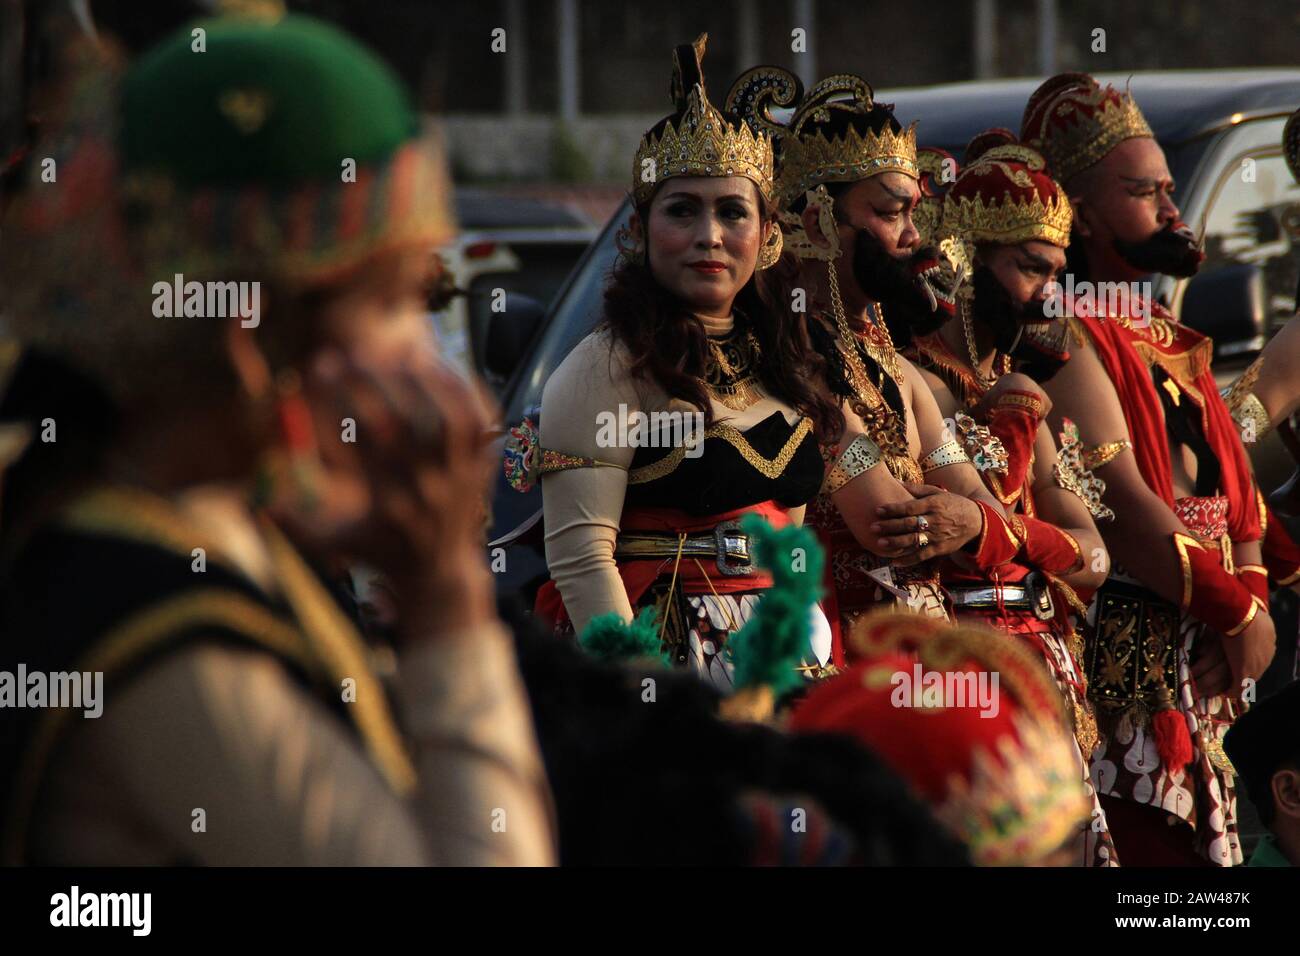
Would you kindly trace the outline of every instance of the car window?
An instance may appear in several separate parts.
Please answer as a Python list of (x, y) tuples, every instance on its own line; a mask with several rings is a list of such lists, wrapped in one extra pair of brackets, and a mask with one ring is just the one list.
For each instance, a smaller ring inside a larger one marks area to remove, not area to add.
[(556, 300), (542, 336), (507, 389), (506, 420), (513, 423), (523, 418), (533, 406), (540, 404), (542, 389), (550, 375), (577, 343), (595, 327), (601, 316), (603, 305), (603, 292), (616, 258), (615, 232), (627, 222), (630, 213), (629, 204), (625, 202), (593, 242)]
[(1206, 259), (1201, 274), (1235, 263), (1254, 263), (1263, 272), (1270, 323), (1275, 327), (1285, 323), (1294, 313), (1297, 282), (1300, 277), (1300, 266), (1295, 247), (1300, 241), (1300, 189), (1287, 168), (1279, 148), (1281, 122), (1251, 125), (1266, 128), (1241, 132), (1250, 134), (1234, 146), (1211, 192), (1203, 224)]

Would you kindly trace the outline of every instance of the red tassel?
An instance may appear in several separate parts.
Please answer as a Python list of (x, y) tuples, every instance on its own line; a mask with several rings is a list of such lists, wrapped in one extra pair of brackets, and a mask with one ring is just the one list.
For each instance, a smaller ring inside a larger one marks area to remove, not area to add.
[(1181, 769), (1191, 762), (1193, 755), (1191, 742), (1185, 717), (1175, 708), (1161, 710), (1154, 714), (1151, 721), (1157, 749), (1161, 762), (1167, 770)]

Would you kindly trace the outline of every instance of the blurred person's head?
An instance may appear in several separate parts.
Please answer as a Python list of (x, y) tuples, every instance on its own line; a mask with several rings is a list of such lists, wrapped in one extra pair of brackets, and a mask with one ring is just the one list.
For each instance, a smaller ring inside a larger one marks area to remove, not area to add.
[(1283, 856), (1294, 866), (1300, 866), (1300, 682), (1293, 682), (1278, 693), (1255, 704), (1232, 725), (1224, 740), (1224, 748), (1245, 788), (1246, 795), (1256, 807), (1262, 823), (1271, 831)]
[(843, 733), (858, 740), (908, 781), (944, 825), (966, 844), (976, 865), (1067, 865), (1090, 818), (1082, 769), (1058, 689), (1042, 661), (1025, 646), (989, 629), (953, 626), (912, 615), (885, 614), (862, 619), (849, 637), (858, 661), (845, 672), (818, 685), (794, 711), (790, 727), (797, 732)]
[(1075, 209), (1073, 259), (1092, 280), (1135, 281), (1153, 272), (1185, 277), (1194, 274), (1202, 259), (1194, 233), (1179, 219), (1179, 211), (1172, 199), (1175, 185), (1163, 151), (1131, 95), (1101, 84), (1085, 73), (1062, 73), (1044, 82), (1029, 99), (1022, 122), (1021, 139), (1045, 155), (1050, 173), (1066, 187)]
[[(393, 362), (434, 347), (423, 313), (433, 245), (452, 230), (446, 174), (438, 153), (419, 137), (418, 122), (396, 77), (372, 54), (324, 22), (256, 10), (252, 13), (196, 22), (204, 45), (188, 27), (144, 54), (121, 76), (101, 75), (93, 94), (74, 101), (44, 144), (58, 170), (57, 181), (26, 192), (7, 217), (0, 268), (16, 338), (34, 351), (53, 356), (102, 389), (118, 412), (117, 439), (128, 435), (172, 461), (166, 480), (174, 484), (251, 477), (262, 454), (285, 440), (280, 401), (324, 351)], [(319, 419), (338, 418), (337, 409), (313, 409)]]

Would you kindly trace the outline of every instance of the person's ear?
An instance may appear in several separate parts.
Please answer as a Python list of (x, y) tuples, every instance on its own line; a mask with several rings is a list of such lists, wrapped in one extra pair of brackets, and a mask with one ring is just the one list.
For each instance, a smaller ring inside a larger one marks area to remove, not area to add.
[(1275, 772), (1270, 783), (1274, 804), (1279, 814), (1300, 821), (1300, 770), (1292, 768), (1283, 768)]
[(644, 245), (645, 241), (645, 229), (639, 212), (634, 210), (629, 218), (628, 227), (629, 234), (633, 241)]
[(807, 203), (801, 215), (801, 221), (804, 231), (810, 242), (822, 248), (830, 248), (832, 244), (829, 238), (825, 236), (820, 225), (820, 216), (821, 208), (819, 203)]
[(245, 394), (255, 401), (270, 396), (273, 386), (273, 377), (269, 363), (255, 337), (253, 328), (244, 326), (239, 318), (233, 318), (226, 324), (225, 347), (237, 380)]
[(1073, 209), (1074, 229), (1081, 237), (1090, 237), (1093, 233), (1093, 228), (1091, 220), (1093, 210), (1090, 204), (1086, 203), (1081, 197), (1071, 197), (1070, 201)]

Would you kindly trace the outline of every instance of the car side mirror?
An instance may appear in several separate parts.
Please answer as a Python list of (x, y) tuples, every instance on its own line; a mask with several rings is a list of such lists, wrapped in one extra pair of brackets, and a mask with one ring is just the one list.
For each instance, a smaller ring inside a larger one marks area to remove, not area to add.
[(1192, 278), (1183, 296), (1181, 322), (1213, 338), (1215, 356), (1226, 356), (1261, 350), (1267, 339), (1266, 297), (1263, 272), (1254, 263), (1231, 263)]
[(534, 299), (521, 293), (510, 291), (505, 297), (505, 307), (503, 311), (491, 313), (486, 331), (484, 357), (484, 369), (490, 379), (505, 382), (520, 363), (546, 314), (546, 306)]

